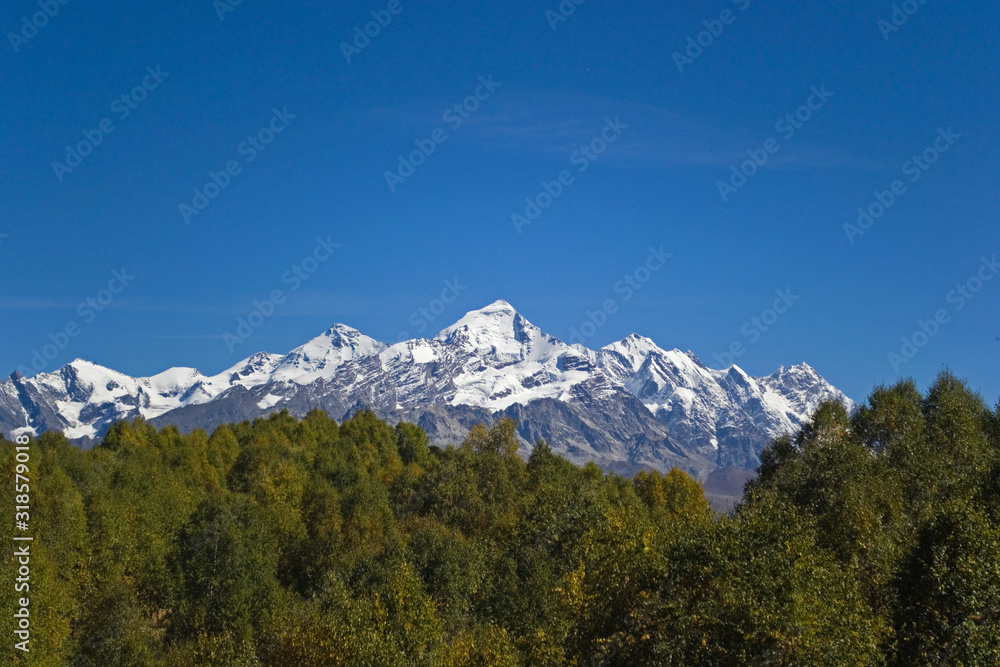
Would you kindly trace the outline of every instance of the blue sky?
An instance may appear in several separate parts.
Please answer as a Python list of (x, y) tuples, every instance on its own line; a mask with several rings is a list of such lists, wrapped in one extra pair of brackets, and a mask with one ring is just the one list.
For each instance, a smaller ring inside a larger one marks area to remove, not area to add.
[[(208, 0), (173, 3), (71, 2), (38, 19), (38, 1), (15, 0), (0, 9), (3, 149), (0, 159), (0, 259), (4, 266), (0, 304), (0, 371), (30, 368), (36, 351), (55, 353), (38, 363), (48, 372), (79, 356), (133, 375), (147, 375), (181, 364), (216, 373), (257, 351), (285, 352), (341, 321), (381, 340), (432, 335), (469, 311), (503, 297), (543, 330), (568, 340), (575, 328), (594, 349), (638, 331), (666, 348), (690, 349), (714, 368), (735, 343), (735, 362), (754, 375), (806, 361), (854, 398), (863, 399), (875, 385), (913, 375), (923, 387), (944, 367), (969, 380), (992, 404), (1000, 394), (1000, 282), (982, 262), (1000, 253), (997, 223), (1000, 138), (997, 121), (1000, 8), (995, 3), (930, 0), (894, 17), (893, 2), (584, 2), (560, 21), (558, 0), (514, 0), (502, 3), (314, 2), (275, 4), (246, 0), (228, 11)], [(283, 298), (246, 340), (222, 339), (277, 289)], [(435, 148), (402, 182), (385, 178), (418, 144)], [(546, 190), (559, 193), (528, 226), (511, 220)], [(387, 24), (361, 48), (345, 49), (374, 13)], [(436, 309), (447, 280), (457, 284), (458, 297), (430, 322), (419, 309)], [(861, 236), (843, 227), (858, 220), (858, 207), (877, 212), (891, 202)], [(73, 168), (66, 149), (91, 139), (101, 142)], [(644, 272), (651, 248), (672, 255), (658, 271)], [(225, 186), (198, 200), (213, 172)], [(723, 199), (719, 181), (740, 184)], [(753, 175), (729, 182), (733, 166)], [(208, 204), (195, 216), (179, 207)], [(911, 162), (927, 150), (933, 164)], [(608, 302), (614, 314), (595, 315)]]

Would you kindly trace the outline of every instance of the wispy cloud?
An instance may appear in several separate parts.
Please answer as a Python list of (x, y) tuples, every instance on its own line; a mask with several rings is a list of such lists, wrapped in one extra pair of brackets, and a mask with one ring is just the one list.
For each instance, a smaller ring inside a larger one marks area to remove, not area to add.
[(0, 297), (0, 310), (72, 310), (76, 308), (79, 303), (78, 301), (38, 299), (20, 298)]
[[(727, 168), (745, 158), (745, 150), (757, 146), (773, 134), (773, 128), (753, 128), (728, 125), (712, 125), (699, 118), (650, 104), (616, 100), (596, 95), (559, 91), (537, 91), (512, 89), (499, 92), (466, 120), (456, 134), (466, 143), (477, 143), (483, 150), (564, 157), (592, 139), (601, 128), (607, 116), (618, 117), (630, 126), (613, 150), (601, 159), (603, 164), (621, 168), (664, 168), (687, 167)], [(809, 169), (839, 167), (873, 168), (866, 160), (850, 154), (841, 146), (816, 145), (803, 136), (782, 145), (782, 152), (767, 166), (772, 169)], [(416, 134), (427, 130), (440, 120), (435, 110), (423, 107), (376, 110), (381, 121), (410, 129)]]
[(134, 333), (125, 335), (129, 338), (150, 339), (175, 340), (222, 340), (222, 334), (152, 334)]

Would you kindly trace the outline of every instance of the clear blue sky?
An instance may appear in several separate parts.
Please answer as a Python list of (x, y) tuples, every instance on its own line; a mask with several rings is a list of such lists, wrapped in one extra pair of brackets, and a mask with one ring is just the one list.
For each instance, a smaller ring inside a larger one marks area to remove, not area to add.
[[(138, 376), (185, 364), (214, 374), (258, 350), (284, 353), (340, 321), (382, 340), (433, 335), (467, 311), (504, 297), (542, 329), (565, 339), (608, 299), (616, 311), (586, 341), (596, 348), (638, 331), (666, 348), (690, 349), (710, 365), (735, 342), (745, 346), (736, 362), (755, 375), (805, 361), (855, 398), (863, 399), (875, 385), (911, 374), (923, 386), (948, 366), (994, 402), (1000, 394), (1000, 277), (987, 283), (960, 311), (954, 289), (978, 274), (983, 256), (998, 255), (1000, 9), (994, 2), (929, 0), (891, 32), (893, 2), (695, 1), (584, 2), (563, 22), (552, 18), (559, 1), (441, 2), (377, 1), (269, 3), (247, 0), (224, 14), (209, 0), (160, 3), (70, 1), (36, 31), (22, 23), (41, 10), (36, 2), (13, 0), (0, 9), (3, 153), (0, 157), (1, 365), (3, 376), (22, 366), (69, 325), (76, 334), (44, 368), (50, 371), (78, 356)], [(285, 298), (244, 343), (227, 345), (222, 338), (277, 288)], [(905, 188), (883, 215), (851, 243), (844, 228), (898, 179)], [(887, 358), (940, 309), (945, 322), (898, 374)], [(237, 174), (189, 224), (179, 210), (232, 160)], [(540, 216), (518, 232), (511, 218), (565, 171), (568, 184)], [(429, 139), (435, 152), (391, 192), (384, 173)], [(106, 120), (115, 128), (70, 173), (54, 165)], [(316, 251), (318, 237), (341, 246), (302, 283), (284, 273)], [(724, 202), (718, 184), (750, 155), (768, 160)], [(428, 307), (455, 278), (462, 292), (424, 331), (412, 314)], [(342, 47), (374, 12), (388, 24), (347, 62)], [(786, 288), (797, 298), (755, 342), (751, 317), (762, 317)], [(100, 314), (78, 303), (102, 298), (115, 269), (135, 276)], [(959, 135), (926, 171), (907, 162), (935, 145), (940, 127)], [(281, 131), (259, 152), (243, 141), (272, 124), (274, 109), (295, 116), (273, 121)], [(641, 267), (660, 246), (673, 257), (648, 276)], [(615, 139), (602, 155), (575, 153), (603, 135)], [(797, 112), (808, 118), (793, 134), (777, 121)], [(702, 50), (686, 61), (676, 58), (707, 29)], [(473, 113), (444, 113), (478, 91)], [(642, 288), (634, 293), (618, 282), (637, 271)]]

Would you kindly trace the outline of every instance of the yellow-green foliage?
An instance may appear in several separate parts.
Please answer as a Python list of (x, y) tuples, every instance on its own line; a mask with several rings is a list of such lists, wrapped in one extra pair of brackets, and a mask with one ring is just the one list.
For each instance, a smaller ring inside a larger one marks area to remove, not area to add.
[[(908, 382), (878, 390), (854, 416), (835, 404), (824, 404), (797, 436), (780, 439), (764, 451), (759, 476), (732, 515), (713, 515), (698, 483), (683, 471), (642, 472), (631, 480), (568, 463), (541, 440), (523, 461), (515, 422), (474, 427), (463, 444), (443, 449), (429, 446), (425, 432), (410, 423), (392, 427), (365, 411), (339, 425), (317, 410), (298, 421), (287, 414), (185, 435), (139, 422), (115, 424), (100, 447), (84, 452), (51, 433), (32, 442), (32, 641), (30, 658), (12, 648), (11, 614), (3, 614), (0, 664), (110, 666), (573, 667), (663, 665), (1000, 665), (1000, 468), (998, 416), (956, 379), (944, 374), (924, 397)], [(13, 494), (0, 494), (0, 539), (10, 545)], [(2, 609), (14, 608), (11, 576), (0, 588)], [(2, 442), (0, 466), (13, 471), (13, 447)], [(15, 568), (7, 547), (0, 557), (5, 573)]]

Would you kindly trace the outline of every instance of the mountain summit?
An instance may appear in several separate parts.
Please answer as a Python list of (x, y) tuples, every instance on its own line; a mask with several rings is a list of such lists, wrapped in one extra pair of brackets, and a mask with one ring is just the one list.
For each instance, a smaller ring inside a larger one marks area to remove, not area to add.
[(259, 353), (212, 377), (190, 368), (174, 368), (149, 378), (134, 378), (79, 359), (54, 372), (28, 379), (16, 373), (0, 385), (0, 428), (4, 433), (58, 431), (86, 446), (102, 436), (114, 421), (142, 417), (157, 425), (176, 425), (184, 431), (256, 418), (284, 408), (298, 416), (319, 407), (338, 419), (360, 408), (369, 408), (387, 420), (418, 422), (438, 445), (459, 441), (473, 424), (507, 415), (518, 420), (526, 452), (539, 437), (549, 440), (554, 450), (577, 462), (592, 461), (617, 470), (681, 467), (702, 476), (718, 467), (755, 468), (761, 448), (774, 438), (799, 428), (824, 399), (854, 404), (806, 364), (781, 369), (767, 377), (753, 378), (736, 366), (721, 371), (708, 368), (691, 352), (663, 349), (638, 333), (596, 351), (569, 344), (538, 329), (503, 299), (471, 312), (433, 337), (385, 345), (341, 323), (285, 355)]

